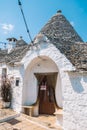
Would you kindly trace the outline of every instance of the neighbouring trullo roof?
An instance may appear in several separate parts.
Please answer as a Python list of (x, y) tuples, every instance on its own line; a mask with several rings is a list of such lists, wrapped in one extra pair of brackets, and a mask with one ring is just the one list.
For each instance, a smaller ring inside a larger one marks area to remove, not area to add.
[[(66, 56), (77, 69), (78, 70), (82, 70), (87, 71), (87, 43), (84, 43), (80, 36), (77, 33), (67, 19), (59, 12), (60, 13), (56, 13), (48, 22), (45, 26), (41, 29), (40, 34), (42, 34), (46, 36), (52, 44), (54, 44), (60, 51), (62, 53)], [(26, 44), (26, 42), (22, 40), (23, 41), (19, 40), (18, 40), (16, 45), (17, 45), (10, 53), (6, 55), (6, 53), (5, 52), (0, 50), (0, 62), (3, 62), (4, 60), (8, 63), (12, 63), (21, 61), (21, 60), (25, 55), (28, 50), (29, 50), (30, 46), (31, 45)], [(2, 59), (3, 56), (3, 61)]]

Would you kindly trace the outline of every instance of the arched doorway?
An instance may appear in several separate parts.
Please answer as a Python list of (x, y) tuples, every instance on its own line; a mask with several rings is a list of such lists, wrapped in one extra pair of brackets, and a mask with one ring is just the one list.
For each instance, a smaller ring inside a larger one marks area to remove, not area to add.
[[(25, 72), (24, 79), (23, 96), (23, 105), (31, 105), (36, 103), (37, 101), (39, 99), (39, 103), (38, 104), (36, 110), (34, 111), (34, 115), (43, 114), (53, 114), (55, 111), (55, 98), (58, 105), (58, 100), (59, 100), (58, 96), (58, 92), (61, 93), (61, 89), (60, 90), (58, 89), (61, 88), (60, 82), (61, 81), (58, 81), (59, 72), (58, 67), (52, 59), (46, 56), (39, 56), (41, 57), (37, 57), (33, 59), (27, 67)], [(62, 102), (62, 101), (61, 98), (62, 100), (61, 94), (60, 95), (60, 102)], [(46, 85), (47, 86), (42, 86), (42, 85)], [(57, 90), (57, 93), (54, 92)], [(39, 97), (38, 99), (38, 95), (39, 95)], [(44, 89), (46, 90), (43, 90)], [(38, 93), (39, 91), (39, 94)]]
[(55, 96), (55, 91), (57, 76), (57, 71), (56, 73), (52, 73), (48, 72), (50, 73), (35, 73), (36, 78), (37, 77), (39, 89), (38, 93), (39, 105), (39, 114), (53, 114), (55, 111), (55, 105), (56, 101)]

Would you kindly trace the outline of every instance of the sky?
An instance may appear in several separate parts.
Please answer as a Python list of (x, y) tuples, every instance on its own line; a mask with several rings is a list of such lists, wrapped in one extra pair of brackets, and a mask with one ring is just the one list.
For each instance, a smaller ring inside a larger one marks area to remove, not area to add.
[[(23, 9), (28, 26), (31, 34), (32, 39), (36, 36), (41, 29), (48, 21), (53, 15), (55, 15), (58, 10), (62, 10), (62, 14), (68, 19), (77, 32), (82, 38), (84, 42), (87, 42), (87, 0), (20, 0), (22, 4)], [(18, 3), (18, 0), (0, 0), (0, 42), (7, 42), (7, 40), (5, 39), (9, 38), (14, 37), (18, 39), (22, 36), (24, 40), (28, 43), (30, 43), (30, 40), (27, 33), (23, 19)]]

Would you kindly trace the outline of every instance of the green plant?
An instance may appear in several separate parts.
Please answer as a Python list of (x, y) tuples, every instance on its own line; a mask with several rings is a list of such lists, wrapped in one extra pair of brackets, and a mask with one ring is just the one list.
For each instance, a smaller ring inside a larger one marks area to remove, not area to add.
[(11, 90), (11, 84), (9, 79), (8, 78), (4, 78), (2, 79), (1, 90), (1, 96), (3, 101), (6, 102), (11, 102), (12, 95)]

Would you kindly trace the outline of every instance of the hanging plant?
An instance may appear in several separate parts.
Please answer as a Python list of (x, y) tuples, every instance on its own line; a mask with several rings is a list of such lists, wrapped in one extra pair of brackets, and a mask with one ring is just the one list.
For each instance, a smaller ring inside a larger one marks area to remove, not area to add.
[(11, 87), (11, 83), (9, 79), (5, 77), (2, 78), (1, 89), (1, 95), (3, 103), (7, 103), (5, 104), (9, 103), (9, 105), (10, 105), (12, 97)]

